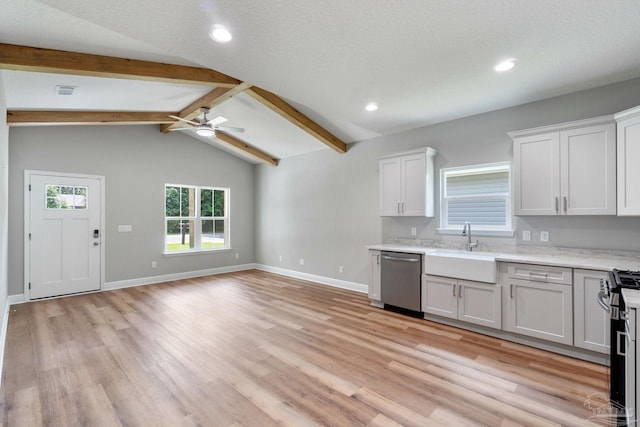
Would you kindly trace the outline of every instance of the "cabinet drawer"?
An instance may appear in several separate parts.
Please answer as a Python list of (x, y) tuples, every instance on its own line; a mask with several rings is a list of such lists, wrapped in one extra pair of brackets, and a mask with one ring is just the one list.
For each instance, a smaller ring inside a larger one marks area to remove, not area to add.
[(507, 266), (507, 274), (509, 278), (533, 281), (538, 282), (553, 283), (557, 284), (572, 285), (572, 269), (564, 267), (556, 267), (540, 265), (510, 263)]

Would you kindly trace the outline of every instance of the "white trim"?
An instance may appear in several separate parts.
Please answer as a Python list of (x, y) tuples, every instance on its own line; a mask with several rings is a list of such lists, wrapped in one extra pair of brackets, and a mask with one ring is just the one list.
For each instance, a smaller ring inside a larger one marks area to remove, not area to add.
[(634, 107), (634, 108), (621, 112), (615, 115), (607, 115), (586, 119), (563, 123), (544, 126), (509, 132), (507, 133), (512, 139), (518, 137), (537, 134), (555, 132), (562, 130), (566, 130), (574, 128), (579, 128), (608, 123), (612, 123), (616, 120), (628, 114), (633, 114), (633, 110), (638, 107)]
[(9, 306), (12, 305), (21, 304), (27, 302), (27, 301), (24, 294), (19, 294), (15, 295), (9, 295), (7, 298), (7, 303)]
[[(489, 230), (477, 229), (473, 228), (473, 236), (498, 237), (513, 237), (515, 234), (515, 230)], [(437, 233), (443, 235), (461, 235), (463, 228), (459, 227), (460, 228), (437, 228)]]
[(430, 147), (421, 147), (406, 151), (393, 153), (378, 157), (379, 160), (401, 156), (422, 153), (426, 153), (427, 157), (433, 157), (437, 154), (437, 150)]
[(335, 279), (323, 276), (315, 275), (287, 269), (260, 264), (256, 264), (254, 268), (260, 270), (309, 281), (321, 284), (338, 288), (345, 289), (361, 293), (368, 293), (368, 285)]
[(67, 177), (98, 180), (100, 184), (101, 200), (100, 225), (101, 234), (100, 241), (100, 291), (104, 287), (106, 275), (106, 267), (105, 263), (106, 259), (106, 206), (105, 176), (84, 174), (55, 172), (32, 170), (24, 170), (24, 219), (23, 232), (24, 244), (23, 264), (24, 264), (23, 302), (30, 300), (29, 284), (30, 278), (30, 245), (29, 241), (30, 225), (30, 198), (31, 192), (29, 191), (30, 179), (32, 175), (41, 175)]
[[(3, 315), (2, 323), (0, 333), (0, 373), (3, 369), (4, 353), (5, 349), (6, 337), (8, 325), (8, 320), (10, 307), (9, 298), (7, 298), (6, 304), (4, 308)], [(2, 379), (0, 374), (0, 387)]]
[(103, 291), (146, 285), (154, 284), (178, 280), (221, 274), (225, 273), (249, 270), (257, 268), (255, 264), (240, 264), (242, 265), (237, 265), (185, 272), (158, 276), (153, 276), (104, 283)]

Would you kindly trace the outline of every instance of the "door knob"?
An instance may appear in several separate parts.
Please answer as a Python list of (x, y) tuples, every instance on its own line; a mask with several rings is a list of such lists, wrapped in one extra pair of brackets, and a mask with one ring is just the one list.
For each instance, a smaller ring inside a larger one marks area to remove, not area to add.
[(99, 246), (100, 244), (100, 242), (96, 241), (94, 241), (93, 244), (95, 246)]

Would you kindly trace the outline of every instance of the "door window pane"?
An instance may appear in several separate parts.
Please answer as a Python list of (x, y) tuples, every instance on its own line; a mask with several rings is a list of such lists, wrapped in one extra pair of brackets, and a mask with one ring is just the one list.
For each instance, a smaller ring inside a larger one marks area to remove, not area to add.
[(53, 209), (58, 210), (87, 209), (88, 191), (88, 187), (80, 186), (65, 186), (46, 184), (46, 208), (50, 210)]

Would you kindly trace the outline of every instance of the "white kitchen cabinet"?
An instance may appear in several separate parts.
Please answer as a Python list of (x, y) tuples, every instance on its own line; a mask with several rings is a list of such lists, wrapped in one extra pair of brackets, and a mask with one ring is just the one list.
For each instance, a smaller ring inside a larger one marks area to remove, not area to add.
[[(519, 266), (517, 270), (522, 271), (526, 269), (528, 265), (514, 264), (501, 264), (500, 282), (502, 287), (503, 330), (569, 345), (573, 345), (573, 339), (572, 288), (571, 284), (558, 284), (547, 281), (548, 274), (543, 274), (544, 266), (530, 266), (534, 272), (529, 280), (524, 280), (512, 277), (508, 274), (510, 266)], [(567, 268), (569, 274), (571, 269)]]
[(513, 140), (514, 164), (514, 195), (516, 215), (616, 215), (616, 129), (613, 116), (604, 116), (597, 118), (508, 133)]
[(640, 160), (640, 106), (622, 112), (615, 115), (617, 123), (617, 169), (618, 173), (617, 178), (618, 182), (617, 185), (618, 215), (623, 216), (640, 215), (640, 169), (637, 165)]
[(597, 301), (597, 297), (600, 290), (600, 280), (608, 280), (608, 273), (601, 271), (586, 270), (574, 269), (573, 274), (574, 320), (574, 346), (602, 353), (608, 354), (610, 349), (610, 324), (609, 313), (600, 306)]
[(379, 163), (380, 216), (415, 216), (432, 217), (434, 213), (434, 168), (433, 161), (436, 151), (431, 148), (422, 148), (417, 150), (380, 158)]
[(378, 306), (378, 307), (382, 306), (381, 299), (381, 277), (380, 260), (381, 252), (376, 250), (369, 250), (369, 256), (370, 260), (369, 265), (370, 272), (369, 277), (368, 292), (368, 296), (371, 301), (371, 305)]
[(429, 275), (423, 275), (421, 298), (422, 312), (438, 315), (443, 317), (450, 318), (499, 329), (501, 328), (501, 294), (499, 285), (468, 281)]

